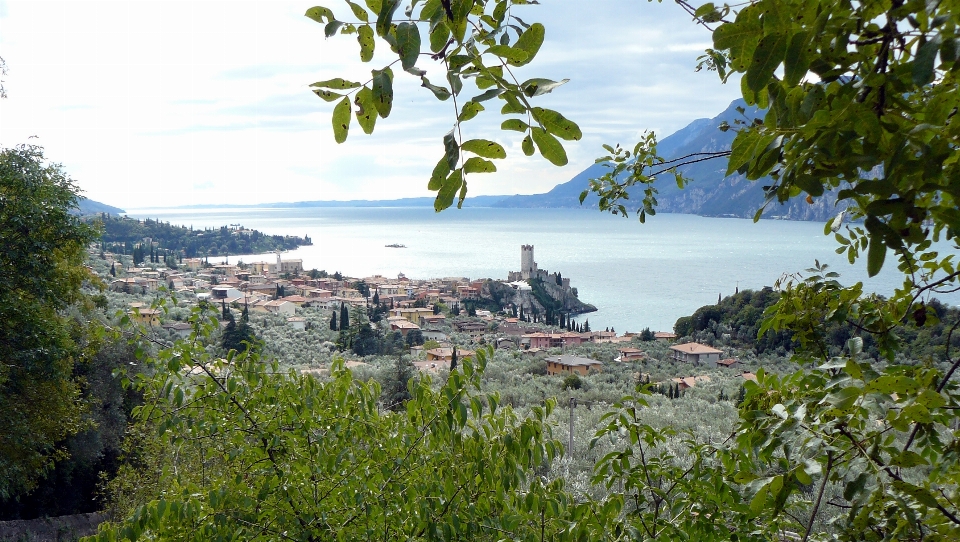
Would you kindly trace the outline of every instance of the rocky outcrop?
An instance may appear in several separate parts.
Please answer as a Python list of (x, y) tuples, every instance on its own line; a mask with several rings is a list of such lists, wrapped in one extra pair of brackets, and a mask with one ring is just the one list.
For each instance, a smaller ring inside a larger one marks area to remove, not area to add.
[(531, 289), (516, 289), (507, 283), (491, 280), (485, 281), (481, 293), (483, 297), (494, 300), (502, 307), (508, 307), (512, 305), (523, 307), (526, 314), (545, 314), (549, 311), (557, 312), (561, 311), (570, 314), (579, 314), (597, 311), (595, 306), (583, 302), (579, 299), (575, 288), (565, 288), (550, 281), (532, 279), (527, 282), (531, 285)]

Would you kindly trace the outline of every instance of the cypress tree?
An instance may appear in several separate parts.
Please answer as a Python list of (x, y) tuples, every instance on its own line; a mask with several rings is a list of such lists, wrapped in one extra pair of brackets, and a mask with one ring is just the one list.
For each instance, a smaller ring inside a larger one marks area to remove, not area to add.
[(116, 277), (116, 275), (115, 262), (111, 264), (111, 267), (110, 272), (111, 276)]
[(456, 370), (458, 361), (457, 356), (457, 350), (456, 346), (453, 346), (451, 360), (451, 364), (450, 371)]
[(349, 323), (349, 313), (348, 309), (344, 303), (341, 303), (340, 316), (339, 326), (341, 330), (348, 329), (350, 324)]
[(336, 310), (333, 310), (329, 326), (330, 330), (337, 331), (337, 314)]

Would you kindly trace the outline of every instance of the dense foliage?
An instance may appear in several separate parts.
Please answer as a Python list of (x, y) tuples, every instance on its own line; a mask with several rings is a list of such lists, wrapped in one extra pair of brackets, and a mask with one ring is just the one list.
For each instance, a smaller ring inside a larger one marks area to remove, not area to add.
[(553, 406), (552, 400), (521, 418), (494, 396), (478, 393), (485, 357), (462, 362), (463, 372), (452, 373), (444, 384), (435, 389), (428, 378), (410, 384), (407, 406), (395, 412), (378, 409), (379, 385), (355, 381), (350, 372), (336, 366), (328, 382), (282, 370), (276, 363), (264, 363), (254, 350), (224, 359), (211, 358), (200, 341), (216, 324), (201, 310), (194, 315), (195, 339), (164, 351), (151, 364), (157, 375), (135, 377), (148, 400), (138, 411), (144, 430), (162, 436), (146, 462), (147, 470), (127, 475), (157, 482), (143, 484), (145, 491), (136, 496), (137, 483), (126, 485), (142, 506), (125, 525), (102, 531), (98, 540), (135, 539), (145, 534), (160, 539), (324, 540), (389, 539), (500, 539), (505, 532), (525, 537), (562, 528), (555, 515), (542, 513), (564, 505), (557, 492), (563, 482), (543, 482), (533, 470), (554, 460), (562, 447), (550, 438), (545, 422)]
[(38, 478), (51, 468), (55, 459), (64, 457), (67, 453), (59, 445), (64, 438), (85, 428), (80, 384), (74, 376), (75, 367), (86, 360), (93, 330), (82, 318), (73, 318), (63, 313), (69, 306), (89, 306), (81, 292), (82, 283), (92, 278), (83, 266), (85, 247), (97, 233), (69, 212), (77, 203), (77, 188), (58, 166), (45, 163), (41, 148), (27, 146), (0, 150), (0, 330), (0, 500), (14, 497), (33, 488)]
[[(625, 399), (606, 433), (630, 434), (630, 447), (597, 464), (600, 472), (620, 478), (625, 495), (603, 502), (617, 510), (615, 522), (598, 525), (605, 538), (727, 538), (731, 529), (741, 537), (783, 537), (781, 526), (794, 530), (803, 541), (827, 532), (844, 539), (956, 539), (960, 534), (957, 414), (960, 397), (953, 378), (960, 361), (950, 350), (955, 323), (948, 328), (941, 357), (906, 365), (900, 328), (909, 320), (920, 329), (940, 324), (931, 295), (957, 290), (960, 273), (954, 261), (960, 226), (960, 150), (958, 71), (960, 64), (960, 5), (957, 1), (823, 2), (812, 0), (757, 0), (731, 6), (706, 3), (698, 8), (677, 0), (714, 38), (699, 66), (716, 71), (722, 81), (738, 78), (744, 100), (766, 112), (717, 128), (737, 132), (731, 151), (697, 155), (667, 163), (656, 155), (656, 136), (647, 133), (631, 150), (607, 145), (609, 173), (588, 186), (599, 195), (601, 209), (626, 215), (630, 188), (643, 189), (639, 220), (656, 213), (656, 176), (672, 172), (681, 187), (688, 182), (674, 168), (686, 162), (723, 157), (728, 175), (737, 171), (752, 180), (773, 179), (763, 190), (768, 203), (802, 197), (810, 203), (830, 190), (848, 207), (824, 227), (853, 264), (863, 253), (869, 276), (877, 275), (892, 251), (904, 276), (903, 286), (886, 297), (864, 294), (862, 284), (844, 287), (818, 264), (812, 273), (779, 282), (780, 300), (766, 311), (758, 333), (789, 331), (804, 369), (782, 378), (763, 374), (747, 385), (735, 440), (728, 447), (688, 447), (694, 460), (688, 468), (644, 458), (643, 445), (657, 447), (658, 435), (637, 420), (641, 399)], [(516, 80), (512, 68), (530, 63), (542, 45), (545, 28), (513, 16), (512, 8), (527, 1), (493, 0), (428, 1), (398, 14), (396, 0), (349, 5), (358, 21), (342, 22), (326, 7), (311, 8), (306, 16), (325, 24), (326, 35), (357, 33), (361, 60), (369, 62), (378, 37), (398, 56), (365, 83), (334, 79), (314, 83), (318, 97), (338, 102), (332, 115), (335, 139), (345, 141), (350, 122), (352, 93), (361, 127), (369, 133), (378, 117), (387, 118), (393, 101), (391, 65), (398, 63), (441, 100), (454, 99), (455, 128), (443, 138), (445, 153), (433, 171), (428, 188), (438, 191), (435, 206), (438, 211), (465, 197), (467, 174), (496, 171), (490, 160), (506, 155), (502, 145), (483, 139), (462, 140), (462, 125), (485, 109), (481, 102), (502, 100), (503, 129), (526, 133), (521, 146), (527, 156), (537, 151), (554, 164), (567, 163), (559, 138), (579, 139), (579, 129), (559, 113), (534, 106), (530, 100), (563, 84), (542, 79)], [(427, 56), (444, 63), (446, 86), (429, 81), (416, 63)], [(842, 351), (831, 347), (831, 333), (846, 326), (853, 330)], [(861, 359), (869, 336), (882, 362)], [(467, 91), (466, 78), (482, 92), (459, 104), (456, 98)], [(429, 53), (421, 55), (420, 24), (427, 29)], [(841, 230), (847, 217), (860, 221)]]
[(121, 254), (133, 254), (137, 244), (143, 243), (148, 238), (158, 244), (159, 249), (184, 257), (192, 257), (266, 253), (277, 250), (292, 250), (300, 246), (312, 244), (309, 237), (266, 235), (256, 230), (228, 227), (195, 229), (191, 227), (174, 225), (149, 218), (142, 220), (121, 216), (110, 216), (103, 214), (100, 218), (103, 229), (101, 238), (104, 249)]

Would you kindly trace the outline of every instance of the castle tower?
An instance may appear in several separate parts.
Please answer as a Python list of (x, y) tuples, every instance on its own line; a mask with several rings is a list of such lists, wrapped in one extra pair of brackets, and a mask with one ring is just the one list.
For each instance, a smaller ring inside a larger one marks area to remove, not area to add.
[(522, 279), (525, 280), (536, 276), (537, 265), (534, 259), (534, 245), (521, 245), (521, 265), (520, 270)]

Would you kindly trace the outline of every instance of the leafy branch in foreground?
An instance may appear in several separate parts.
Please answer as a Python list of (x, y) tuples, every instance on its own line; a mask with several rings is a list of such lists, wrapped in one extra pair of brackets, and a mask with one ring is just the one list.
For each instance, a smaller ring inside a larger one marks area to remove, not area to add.
[[(213, 539), (274, 540), (438, 539), (498, 540), (504, 537), (530, 539), (534, 533), (557, 533), (565, 525), (560, 521), (568, 504), (561, 480), (547, 481), (535, 472), (560, 454), (562, 446), (551, 438), (546, 422), (555, 403), (550, 399), (521, 418), (494, 395), (479, 394), (480, 377), (489, 352), (481, 350), (474, 359), (464, 359), (444, 384), (435, 387), (428, 376), (410, 381), (407, 407), (397, 412), (382, 409), (377, 382), (359, 382), (337, 361), (327, 382), (292, 371), (282, 371), (277, 362), (263, 360), (257, 348), (215, 359), (204, 347), (216, 325), (210, 310), (197, 309), (191, 318), (194, 335), (146, 360), (149, 370), (135, 376), (131, 384), (144, 392), (145, 404), (136, 411), (139, 422), (134, 434), (158, 434), (152, 474), (126, 471), (125, 476), (155, 478), (150, 488), (159, 492), (127, 500), (139, 504), (125, 522), (102, 529), (96, 540), (147, 539), (209, 540)], [(119, 487), (135, 486), (120, 479)]]
[[(534, 59), (544, 41), (545, 29), (541, 23), (528, 24), (512, 13), (513, 6), (534, 3), (527, 0), (466, 0), (411, 2), (401, 17), (397, 12), (400, 0), (367, 0), (364, 6), (346, 1), (356, 20), (352, 22), (339, 21), (329, 8), (317, 6), (307, 10), (306, 16), (325, 25), (325, 36), (356, 33), (362, 62), (372, 61), (378, 38), (398, 57), (381, 68), (372, 70), (372, 77), (364, 82), (336, 78), (313, 83), (314, 93), (328, 102), (337, 101), (332, 114), (333, 133), (338, 144), (346, 141), (353, 116), (366, 134), (372, 133), (378, 118), (387, 118), (392, 110), (394, 69), (398, 65), (406, 73), (415, 77), (440, 101), (452, 100), (454, 127), (442, 139), (445, 153), (433, 169), (427, 188), (438, 193), (434, 205), (437, 211), (451, 207), (456, 196), (460, 207), (467, 194), (468, 174), (496, 172), (493, 160), (506, 158), (506, 151), (500, 143), (486, 139), (463, 139), (463, 125), (485, 110), (485, 103), (494, 99), (502, 101), (501, 114), (511, 116), (501, 124), (501, 129), (525, 134), (520, 145), (528, 157), (538, 152), (554, 165), (563, 166), (568, 160), (561, 140), (579, 140), (582, 136), (580, 127), (557, 111), (535, 106), (532, 99), (548, 93), (567, 82), (538, 78), (519, 80), (511, 68), (524, 66)], [(427, 71), (416, 66), (423, 56), (442, 65), (444, 83), (430, 82)], [(460, 103), (465, 83), (472, 83), (479, 93)], [(422, 29), (429, 39), (422, 40)]]

